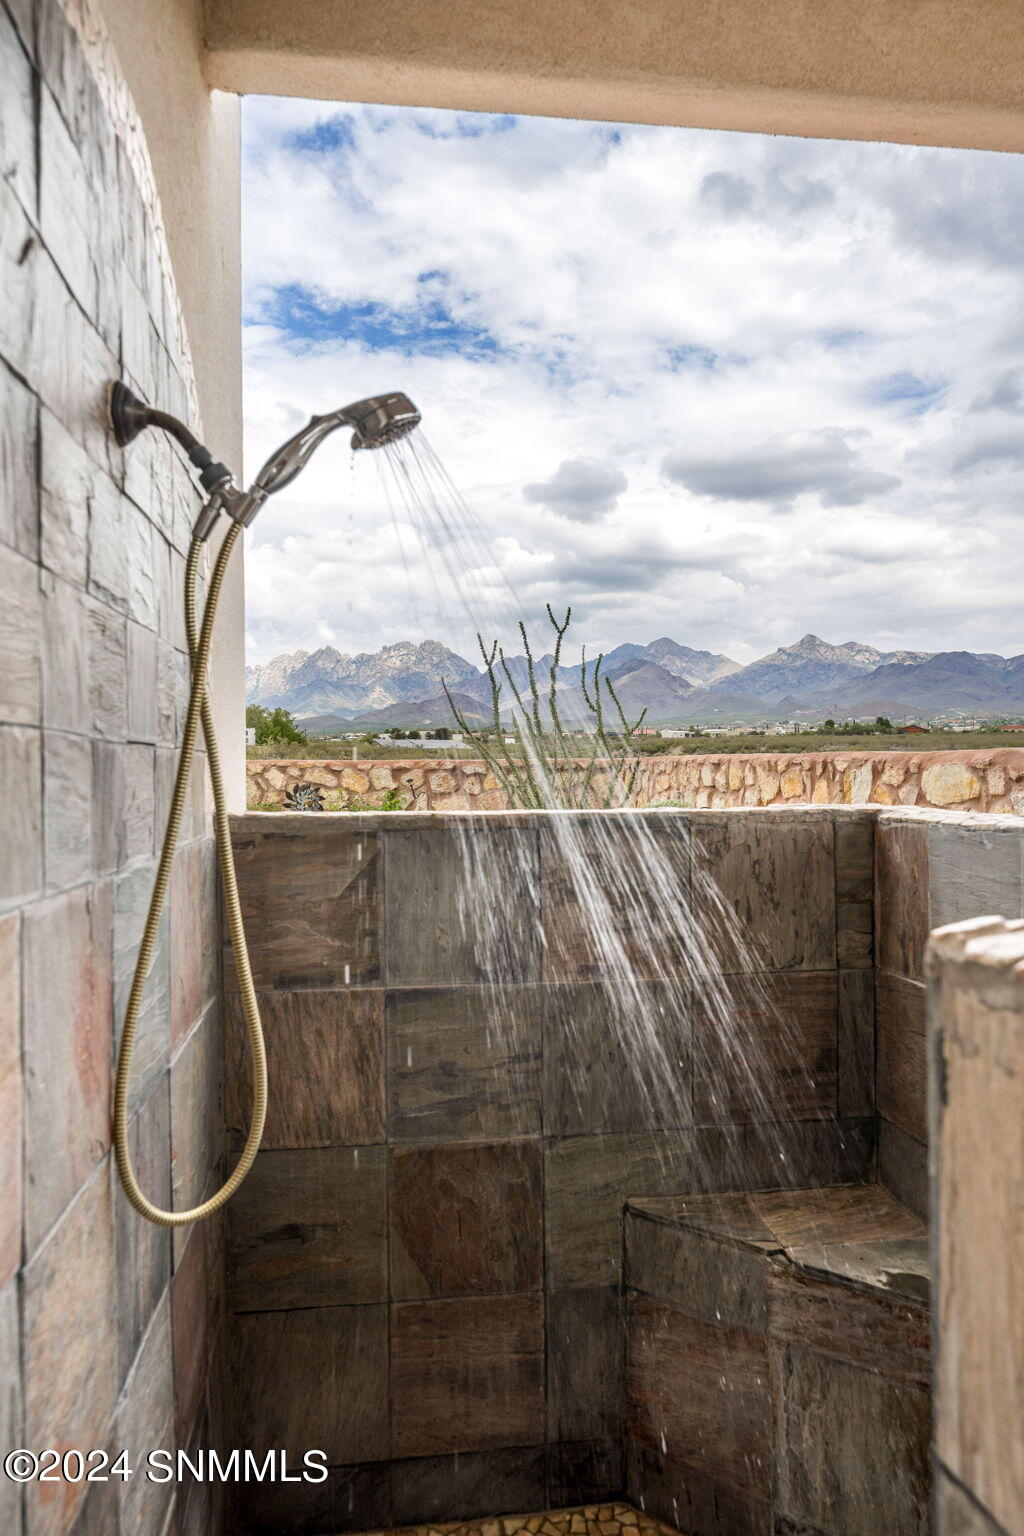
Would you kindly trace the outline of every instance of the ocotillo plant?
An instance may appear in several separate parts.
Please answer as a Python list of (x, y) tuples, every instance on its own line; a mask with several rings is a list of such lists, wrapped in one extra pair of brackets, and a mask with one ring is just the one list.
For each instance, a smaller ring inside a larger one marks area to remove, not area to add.
[[(477, 637), (490, 687), (492, 735), (472, 729), (444, 683), (445, 692), (463, 738), (474, 745), (505, 793), (510, 808), (609, 808), (627, 805), (631, 799), (640, 763), (632, 741), (646, 714), (645, 709), (633, 723), (627, 719), (611, 679), (602, 675), (603, 653), (594, 663), (588, 680), (585, 647), (580, 668), (582, 698), (589, 714), (589, 723), (573, 732), (563, 721), (557, 690), (563, 642), (571, 620), (571, 606), (559, 625), (549, 604), (546, 611), (556, 636), (544, 700), (524, 622), (518, 622), (525, 653), (528, 687), (525, 691), (516, 683), (504, 652), (496, 640), (488, 650), (481, 636)], [(506, 682), (511, 696), (511, 742), (502, 723), (502, 695)], [(615, 724), (609, 726), (606, 720), (605, 693), (613, 708)]]

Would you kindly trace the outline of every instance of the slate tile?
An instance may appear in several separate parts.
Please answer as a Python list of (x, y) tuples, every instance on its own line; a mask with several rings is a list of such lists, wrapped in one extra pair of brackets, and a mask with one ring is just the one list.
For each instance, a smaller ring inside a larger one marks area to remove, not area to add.
[[(25, 1436), (23, 1426), (19, 1307), (16, 1281), (10, 1280), (0, 1292), (0, 1444), (8, 1448), (25, 1445)], [(21, 1487), (5, 1476), (0, 1482), (0, 1520), (3, 1530), (11, 1536), (22, 1536), (21, 1508), (22, 1502)]]
[(542, 1152), (538, 1141), (508, 1141), (423, 1148), (393, 1147), (390, 1172), (391, 1288), (395, 1299), (527, 1292), (542, 1284)]
[(932, 928), (982, 915), (999, 915), (1009, 919), (1024, 916), (1024, 826), (1011, 823), (1005, 829), (950, 822), (930, 824), (927, 828), (930, 923)]
[(618, 1283), (621, 1271), (622, 1215), (625, 1201), (636, 1192), (687, 1193), (700, 1186), (701, 1173), (691, 1134), (673, 1132), (576, 1137), (549, 1144), (545, 1157), (547, 1285), (555, 1290)]
[(390, 1465), (394, 1522), (429, 1523), (469, 1519), (506, 1510), (539, 1510), (547, 1507), (545, 1446), (541, 1445), (397, 1460)]
[(56, 264), (85, 313), (94, 320), (98, 317), (98, 249), (102, 244), (102, 194), (90, 176), (49, 91), (41, 90), (39, 100), (39, 219), (43, 237)]
[(239, 1407), (237, 1426), (240, 1446), (262, 1451), (272, 1445), (298, 1460), (310, 1446), (324, 1451), (329, 1465), (341, 1466), (388, 1459), (388, 1355), (386, 1306), (337, 1307), (238, 1314), (232, 1318), (234, 1389)]
[(929, 1393), (899, 1384), (878, 1373), (859, 1370), (810, 1351), (771, 1346), (776, 1435), (773, 1476), (776, 1512), (824, 1531), (844, 1530), (852, 1536), (873, 1536), (878, 1529), (880, 1490), (884, 1490), (886, 1532), (894, 1536), (926, 1536), (931, 1524), (929, 1456), (931, 1421)]
[(881, 1184), (888, 1189), (912, 1212), (923, 1219), (928, 1220), (930, 1207), (930, 1194), (927, 1145), (918, 1141), (881, 1116), (878, 1125), (878, 1177)]
[[(628, 1432), (635, 1439), (741, 1493), (766, 1501), (770, 1494), (771, 1458), (771, 1402), (768, 1383), (768, 1344), (764, 1335), (737, 1327), (721, 1327), (696, 1318), (642, 1295), (629, 1299), (627, 1356)], [(722, 1380), (729, 1383), (729, 1391), (722, 1391)]]
[(540, 1130), (541, 996), (537, 987), (467, 987), (436, 989), (404, 989), (386, 993), (390, 1135), (397, 1141), (455, 1140), (528, 1134)]
[(29, 908), (24, 917), (24, 1023), (26, 1215), (26, 1246), (31, 1255), (102, 1157), (109, 1144), (111, 1060), (111, 890), (107, 885), (79, 889)]
[(919, 1142), (927, 1142), (927, 1070), (925, 996), (925, 986), (881, 971), (877, 977), (877, 1092), (879, 1113)]
[[(174, 1422), (174, 1393), (172, 1336), (169, 1298), (165, 1293), (149, 1324), (117, 1408), (117, 1447), (125, 1451), (128, 1466), (144, 1469), (148, 1453), (157, 1448), (173, 1448)], [(161, 1483), (150, 1479), (140, 1470), (134, 1477), (118, 1481), (122, 1530), (136, 1536), (161, 1536), (175, 1493), (174, 1482)]]
[(88, 702), (93, 734), (111, 741), (124, 741), (127, 735), (127, 662), (126, 623), (124, 617), (102, 601), (89, 600), (86, 606), (86, 627)]
[(204, 1411), (204, 1396), (214, 1334), (212, 1297), (215, 1289), (214, 1269), (220, 1260), (215, 1247), (216, 1225), (203, 1221), (188, 1228), (183, 1251), (176, 1254), (170, 1290), (173, 1362), (175, 1390), (175, 1434), (178, 1445), (187, 1445)]
[(40, 576), (41, 604), (41, 663), (43, 667), (43, 723), (54, 729), (88, 734), (92, 727), (88, 643), (86, 636), (88, 613), (83, 591), (42, 570)]
[[(764, 1256), (733, 1241), (717, 1241), (708, 1234), (647, 1216), (630, 1208), (625, 1217), (625, 1284), (631, 1289), (679, 1307), (706, 1322), (765, 1330), (767, 1325), (766, 1272)], [(679, 1201), (679, 1209), (684, 1209), (687, 1201)]]
[(876, 870), (876, 943), (877, 965), (882, 970), (918, 981), (922, 979), (924, 947), (932, 924), (930, 917), (928, 824), (891, 821), (883, 814), (878, 820), (875, 844)]
[[(119, 1384), (123, 1382), (136, 1355), (140, 1341), (169, 1280), (171, 1265), (171, 1230), (151, 1223), (137, 1213), (117, 1186), (115, 1190), (115, 1214), (118, 1261), (118, 1340)], [(136, 1175), (146, 1195), (163, 1209), (170, 1207), (170, 1124), (169, 1077), (164, 1075), (129, 1123), (129, 1149)]]
[[(378, 840), (374, 835), (335, 827), (325, 818), (316, 818), (312, 827), (304, 824), (307, 819), (296, 815), (280, 825), (254, 833), (239, 828), (234, 837), (238, 881), (256, 987), (290, 990), (376, 983), (380, 976)], [(236, 987), (230, 955), (225, 957), (225, 984)]]
[[(125, 1536), (119, 1517), (119, 1491), (117, 1478), (107, 1482), (89, 1485), (71, 1531), (71, 1536)], [(119, 1448), (111, 1445), (107, 1447), (112, 1462)]]
[(858, 1183), (872, 1176), (875, 1147), (875, 1116), (820, 1120), (763, 1122), (702, 1128), (694, 1133), (694, 1179), (691, 1188), (713, 1192), (724, 1190), (791, 1189), (817, 1185)]
[(4, 183), (0, 191), (0, 263), (4, 291), (7, 299), (0, 317), (0, 356), (34, 388), (38, 378), (38, 364), (33, 345), (40, 307), (40, 273), (48, 259), (36, 238), (33, 227), (11, 189)]
[(609, 1440), (548, 1443), (548, 1504), (554, 1509), (620, 1498), (625, 1485), (622, 1436)]
[(493, 828), (481, 824), (469, 834), (456, 824), (427, 830), (387, 831), (384, 916), (386, 982), (392, 986), (442, 986), (454, 984), (535, 982), (539, 977), (537, 833), (530, 828)]
[(688, 1465), (683, 1465), (664, 1456), (660, 1451), (642, 1443), (630, 1436), (626, 1442), (627, 1496), (631, 1504), (676, 1529), (705, 1536), (778, 1536), (778, 1527), (774, 1525), (769, 1501), (737, 1490)]
[(874, 911), (874, 819), (873, 815), (860, 818), (838, 817), (835, 826), (837, 944), (837, 959), (840, 967), (870, 968), (873, 963)]
[(7, 907), (35, 896), (41, 888), (43, 865), (43, 833), (41, 791), (42, 781), (40, 732), (18, 727), (0, 727), (0, 771), (6, 784), (17, 786), (18, 815), (10, 819), (5, 830), (4, 858), (0, 862), (0, 906)]
[(693, 830), (694, 913), (721, 970), (726, 972), (772, 970), (829, 970), (836, 965), (835, 868), (833, 823), (823, 817), (784, 816), (755, 810), (748, 816), (701, 820)]
[[(130, 1114), (147, 1098), (170, 1065), (170, 971), (168, 921), (166, 907), (158, 926), (150, 969), (146, 982), (136, 1029), (128, 1102)], [(131, 866), (114, 880), (113, 955), (114, 1048), (119, 1049), (136, 963), (156, 876), (156, 860)]]
[(361, 1465), (331, 1467), (325, 1481), (318, 1483), (284, 1483), (239, 1484), (237, 1490), (241, 1524), (247, 1536), (322, 1536), (326, 1533), (359, 1532), (389, 1529), (392, 1525), (390, 1468), (386, 1461)]
[(542, 1297), (541, 1296), (482, 1297), (396, 1304), (391, 1311), (392, 1455), (401, 1458), (543, 1443), (544, 1436), (544, 1330)]
[(770, 1335), (773, 1340), (885, 1376), (923, 1391), (931, 1390), (930, 1330), (928, 1308), (879, 1289), (843, 1284), (805, 1272), (794, 1265), (781, 1262), (770, 1266), (766, 1279)]
[(0, 652), (4, 657), (4, 667), (0, 679), (0, 721), (11, 724), (35, 725), (41, 720), (42, 704), (39, 640), (41, 611), (38, 569), (35, 563), (0, 543), (0, 590), (5, 596), (0, 608)]
[(219, 906), (214, 844), (210, 839), (190, 843), (179, 849), (173, 865), (169, 903), (171, 1007), (171, 1042), (176, 1048), (215, 996), (219, 948), (218, 935)]
[[(172, 1175), (172, 1203), (175, 1210), (190, 1208), (205, 1198), (218, 1174), (222, 1140), (220, 1111), (222, 1068), (218, 1006), (216, 1002), (192, 1032), (171, 1063), (170, 1078)], [(184, 1228), (175, 1228), (175, 1239), (178, 1244), (184, 1235)]]
[[(673, 976), (689, 971), (690, 952), (697, 933), (695, 925), (679, 923), (677, 914), (688, 909), (690, 897), (690, 828), (685, 821), (667, 817), (655, 825), (641, 818), (593, 816), (552, 818), (540, 831), (540, 913), (544, 939), (542, 976), (546, 982)], [(630, 872), (643, 868), (643, 880)]]
[(692, 1124), (692, 1036), (691, 1011), (685, 987), (679, 983), (639, 981), (625, 987), (595, 983), (560, 984), (543, 989), (544, 1073), (544, 1127), (547, 1134), (568, 1135), (658, 1130)]
[(871, 1114), (875, 1107), (875, 976), (872, 970), (846, 970), (838, 972), (837, 1096), (838, 1112), (842, 1116)]
[(45, 407), (40, 414), (40, 553), (43, 565), (56, 576), (78, 589), (84, 588), (87, 578), (89, 505), (95, 480), (101, 472), (62, 424)]
[(127, 648), (127, 734), (129, 740), (154, 743), (157, 737), (156, 721), (157, 695), (157, 637), (154, 631), (130, 621), (126, 628)]
[(387, 1300), (386, 1199), (386, 1155), (383, 1146), (261, 1152), (228, 1209), (228, 1263), (229, 1303), (234, 1310), (264, 1310), (376, 1302)]
[(21, 915), (14, 913), (0, 919), (0, 1290), (13, 1277), (20, 1263), (23, 1193), (22, 1132), (21, 959)]
[[(258, 999), (267, 1053), (268, 1105), (263, 1147), (270, 1149), (376, 1144), (385, 1140), (384, 1006), (382, 992), (373, 988), (335, 991), (259, 992)], [(228, 1138), (232, 1145), (241, 1146), (247, 1133), (251, 1108), (252, 1073), (247, 1031), (238, 994), (227, 993), (227, 1056), (226, 1085)]]
[(726, 981), (710, 1012), (699, 1004), (694, 1034), (695, 1117), (700, 1124), (830, 1116), (837, 1111), (838, 974), (834, 971), (736, 976)]
[(46, 885), (52, 891), (59, 891), (86, 879), (92, 871), (92, 746), (87, 738), (46, 731), (44, 735), (43, 752), (44, 776), (44, 840)]
[(156, 829), (155, 818), (154, 748), (144, 745), (120, 745), (93, 740), (93, 860), (97, 872), (112, 872), (135, 860), (153, 855)]
[[(0, 542), (33, 562), (39, 557), (39, 493), (36, 481), (36, 457), (38, 437), (38, 407), (35, 397), (8, 368), (0, 366)], [(0, 51), (4, 51), (4, 43), (0, 39)]]
[(625, 1317), (620, 1286), (605, 1286), (552, 1292), (547, 1295), (548, 1439), (552, 1442), (612, 1442), (623, 1434), (625, 1395)]
[[(86, 1449), (106, 1446), (113, 1422), (117, 1389), (116, 1275), (110, 1163), (104, 1161), (25, 1268), (23, 1284), (24, 1357), (33, 1364), (25, 1379), (25, 1443), (31, 1446), (71, 1446)], [(61, 1536), (70, 1528), (85, 1496), (87, 1484), (63, 1481), (51, 1484), (32, 1483), (26, 1487), (27, 1530), (34, 1536)]]
[(30, 61), (6, 12), (0, 14), (0, 68), (5, 85), (0, 112), (0, 152), (5, 169), (5, 179), (30, 217), (35, 215), (37, 174), (35, 94), (34, 74)]

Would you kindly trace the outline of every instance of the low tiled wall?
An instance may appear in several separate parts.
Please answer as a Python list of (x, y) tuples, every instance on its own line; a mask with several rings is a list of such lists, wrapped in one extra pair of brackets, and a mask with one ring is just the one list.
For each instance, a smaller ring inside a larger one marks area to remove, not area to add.
[(878, 813), (876, 833), (876, 942), (877, 1092), (879, 1123), (879, 1177), (899, 1199), (923, 1216), (928, 1213), (927, 1092), (924, 957), (929, 931), (935, 928), (986, 913), (1011, 919), (1024, 917), (1024, 820), (1002, 816), (982, 816), (911, 809)]
[[(656, 921), (621, 935), (677, 1069), (669, 1094), (650, 1095), (636, 1082), (603, 1002), (607, 979), (577, 910), (553, 822), (567, 814), (243, 816), (233, 822), (240, 883), (267, 1034), (271, 1093), (265, 1148), (230, 1211), (229, 1284), (239, 1445), (325, 1448), (332, 1470), (328, 1486), (241, 1490), (246, 1535), (327, 1532), (583, 1502), (621, 1492), (624, 1401), (620, 1215), (628, 1195), (860, 1180), (873, 1156), (872, 811), (814, 808), (791, 811), (653, 812), (644, 817), (673, 871), (669, 905), (712, 927), (705, 880), (717, 881), (760, 946), (757, 976), (728, 944), (715, 950), (723, 988), (735, 999), (756, 983), (784, 1021), (784, 1038), (760, 1039), (768, 1015), (737, 1004), (733, 1050), (702, 1017), (669, 1009)], [(238, 1028), (238, 1060), (228, 1062), (229, 1128), (237, 1145), (247, 1117), (246, 1067)], [(637, 813), (575, 816), (584, 843)], [(481, 925), (500, 964), (482, 963), (473, 930)]]
[[(636, 804), (643, 807), (669, 803), (698, 808), (800, 804), (867, 804), (958, 809), (1024, 816), (1024, 748), (1006, 748), (981, 751), (788, 754), (663, 756), (644, 759), (636, 784)], [(391, 760), (252, 759), (246, 764), (249, 807), (282, 804), (286, 788), (303, 779), (320, 786), (333, 809), (371, 807), (393, 789), (415, 810), (497, 810), (505, 808), (504, 795), (483, 760), (429, 759)]]
[(929, 955), (931, 1040), (936, 1232), (936, 1466), (940, 1529), (944, 1536), (990, 1536), (1020, 1530), (1024, 1499), (1024, 1315), (1020, 1302), (1024, 1252), (1024, 931), (995, 922), (947, 929), (933, 939)]

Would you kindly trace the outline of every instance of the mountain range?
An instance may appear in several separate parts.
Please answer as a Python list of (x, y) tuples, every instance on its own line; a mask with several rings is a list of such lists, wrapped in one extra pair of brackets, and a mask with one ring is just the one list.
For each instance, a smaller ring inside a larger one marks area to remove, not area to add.
[[(744, 666), (727, 657), (687, 647), (666, 637), (645, 645), (625, 643), (606, 653), (601, 670), (611, 680), (628, 716), (634, 717), (645, 707), (650, 722), (749, 722), (757, 720), (913, 714), (926, 717), (951, 710), (1006, 715), (1024, 713), (1024, 655), (1008, 659), (992, 653), (886, 651), (855, 641), (832, 644), (812, 634)], [(485, 674), (439, 641), (401, 642), (374, 653), (346, 656), (331, 647), (280, 655), (263, 666), (247, 668), (247, 701), (271, 707), (282, 706), (313, 728), (435, 727), (452, 723), (443, 685), (447, 684), (471, 724), (490, 716), (490, 687)], [(566, 718), (586, 716), (579, 665), (558, 668), (558, 702)], [(526, 688), (526, 657), (509, 657), (509, 668), (518, 686)], [(551, 657), (536, 660), (537, 677), (546, 690)]]

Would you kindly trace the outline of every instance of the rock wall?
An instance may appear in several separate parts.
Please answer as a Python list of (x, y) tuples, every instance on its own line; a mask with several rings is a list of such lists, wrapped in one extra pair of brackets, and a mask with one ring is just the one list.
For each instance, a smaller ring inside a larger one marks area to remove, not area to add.
[[(675, 804), (696, 808), (753, 807), (780, 804), (868, 804), (924, 807), (1024, 815), (1024, 748), (1001, 748), (983, 751), (840, 753), (677, 756), (649, 758), (641, 765), (635, 800), (639, 806)], [(247, 762), (249, 809), (272, 808), (282, 805), (287, 788), (303, 780), (320, 786), (328, 809), (375, 809), (389, 791), (397, 791), (411, 810), (498, 810), (506, 808), (505, 797), (483, 761), (467, 759), (374, 761), (265, 759)]]

